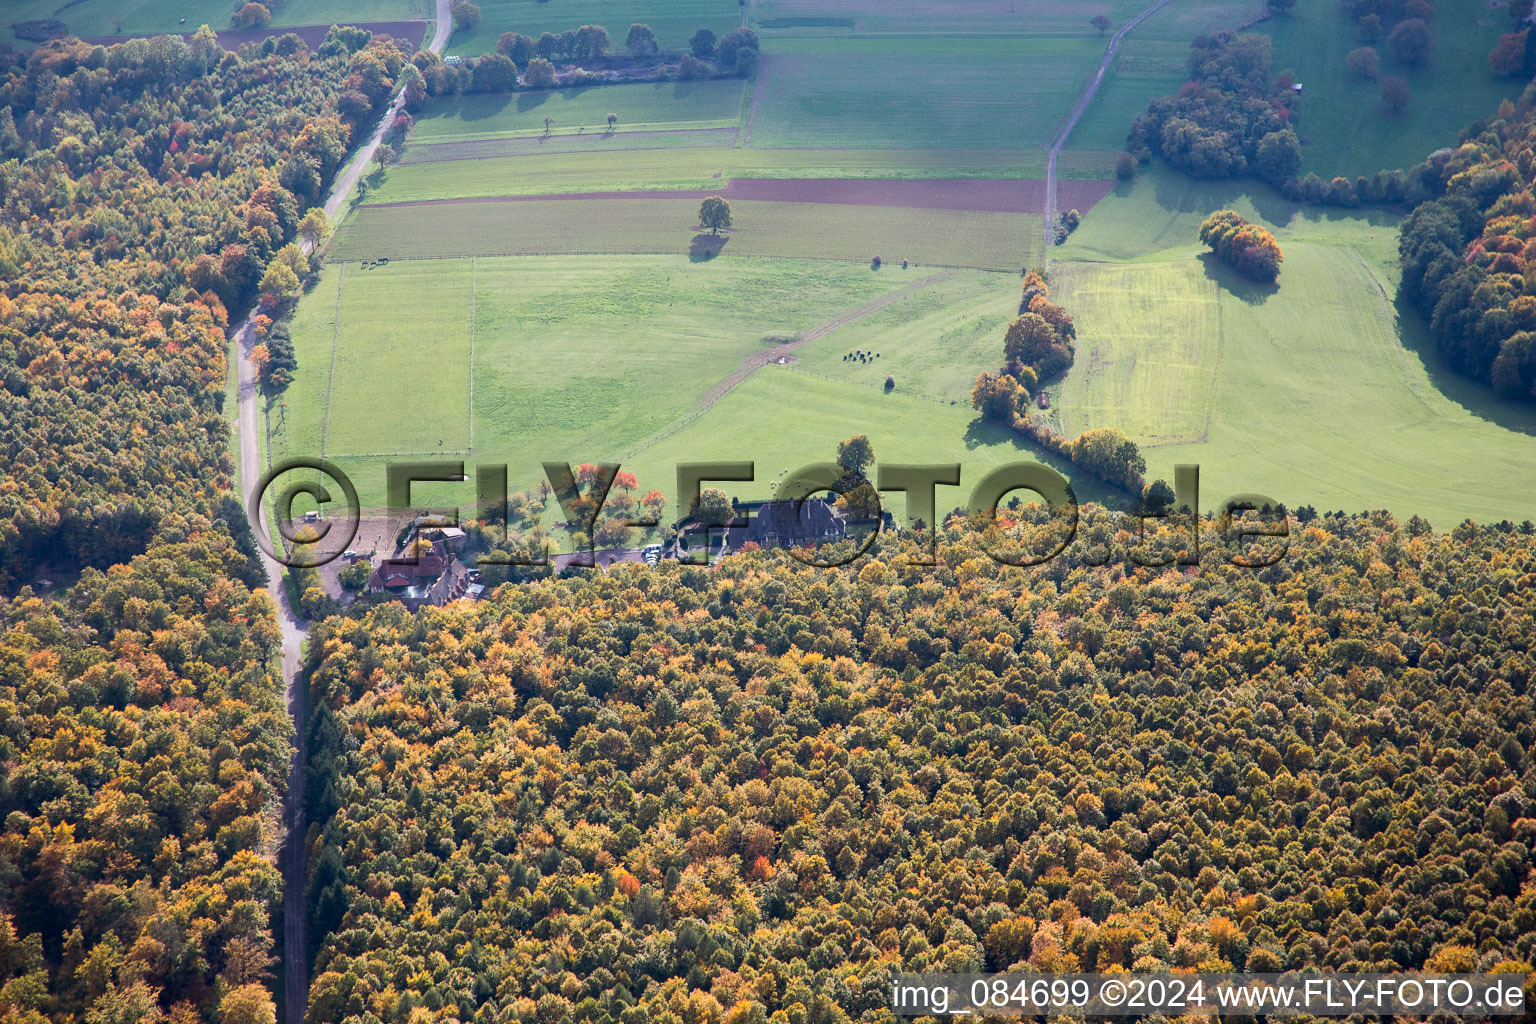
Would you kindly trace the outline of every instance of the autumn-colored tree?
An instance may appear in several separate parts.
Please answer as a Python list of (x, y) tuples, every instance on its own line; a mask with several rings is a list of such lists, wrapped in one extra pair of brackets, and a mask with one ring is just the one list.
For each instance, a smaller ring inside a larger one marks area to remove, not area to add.
[(246, 2), (235, 13), (233, 17), (234, 27), (241, 30), (265, 28), (271, 22), (271, 14), (269, 9), (260, 2)]
[(1380, 58), (1376, 50), (1370, 46), (1362, 46), (1351, 51), (1346, 57), (1346, 66), (1352, 73), (1360, 78), (1368, 80), (1374, 80), (1380, 75)]
[(1417, 66), (1428, 62), (1432, 57), (1434, 45), (1433, 38), (1425, 21), (1419, 18), (1410, 18), (1401, 22), (1393, 29), (1388, 38), (1388, 43), (1399, 60), (1411, 66)]
[(1199, 235), (1201, 242), (1210, 246), (1216, 255), (1250, 279), (1266, 283), (1273, 282), (1278, 276), (1283, 255), (1273, 235), (1264, 228), (1249, 223), (1234, 211), (1220, 210), (1212, 214), (1202, 223)]
[(1495, 74), (1508, 77), (1516, 77), (1524, 72), (1527, 35), (1528, 30), (1521, 30), (1516, 32), (1503, 34), (1489, 55), (1487, 64)]
[(1411, 88), (1407, 80), (1400, 76), (1386, 76), (1381, 83), (1381, 96), (1383, 106), (1390, 112), (1399, 113), (1405, 109), (1411, 101)]
[(481, 19), (481, 10), (477, 5), (466, 0), (457, 0), (452, 6), (450, 12), (455, 32), (470, 32), (478, 27)]

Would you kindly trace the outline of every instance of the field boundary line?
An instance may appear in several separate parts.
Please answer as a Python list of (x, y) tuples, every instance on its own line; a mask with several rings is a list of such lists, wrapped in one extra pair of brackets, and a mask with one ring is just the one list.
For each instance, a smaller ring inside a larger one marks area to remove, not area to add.
[(475, 281), (476, 257), (471, 254), (470, 284), (469, 335), (468, 386), (468, 439), (466, 447), (471, 453), (473, 449), (474, 399), (475, 349)]
[(333, 397), (334, 381), (338, 350), (341, 302), (345, 263), (339, 263), (338, 268), (336, 301), (333, 319), (333, 342), (327, 388), (327, 397), (322, 432), (321, 456), (325, 456), (328, 439), (328, 431)]

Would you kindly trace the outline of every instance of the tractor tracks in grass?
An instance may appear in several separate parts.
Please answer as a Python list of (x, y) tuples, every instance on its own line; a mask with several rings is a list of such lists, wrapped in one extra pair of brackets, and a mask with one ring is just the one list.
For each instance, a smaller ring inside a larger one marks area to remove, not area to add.
[(1056, 180), (1058, 159), (1061, 151), (1094, 97), (1118, 51), (1119, 46), (1124, 36), (1147, 18), (1169, 4), (1172, 0), (1157, 0), (1120, 28), (1112, 37), (1105, 54), (1087, 88), (1079, 98), (1069, 117), (1054, 141), (1048, 155), (1045, 194), (1044, 225), (1045, 261), (1049, 261), (1049, 255), (1054, 242), (1054, 229), (1056, 218)]
[(769, 58), (760, 56), (757, 72), (754, 77), (752, 93), (747, 117), (739, 139), (738, 146), (745, 147), (749, 145), (754, 125), (758, 112), (763, 92)]
[(762, 367), (788, 355), (801, 346), (825, 336), (842, 327), (882, 309), (916, 292), (950, 277), (952, 272), (943, 271), (891, 292), (884, 294), (821, 323), (805, 332), (796, 339), (753, 354), (745, 358), (734, 372), (709, 389), (696, 403), (694, 412), (705, 412), (728, 393)]
[(796, 349), (876, 312), (902, 299), (952, 276), (952, 271), (944, 270), (851, 308), (801, 333), (795, 340), (774, 346), (746, 357), (732, 373), (712, 386), (695, 404), (688, 414), (649, 437), (626, 456), (627, 460), (665, 439), (702, 416), (731, 391), (763, 367), (788, 356)]

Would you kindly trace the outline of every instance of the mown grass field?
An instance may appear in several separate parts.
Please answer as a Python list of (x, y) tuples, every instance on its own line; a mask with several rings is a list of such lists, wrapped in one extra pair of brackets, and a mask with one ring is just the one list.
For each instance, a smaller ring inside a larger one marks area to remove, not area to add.
[[(894, 394), (965, 404), (977, 374), (1002, 362), (1002, 339), (1008, 322), (1016, 315), (1018, 303), (1017, 275), (958, 271), (947, 279), (925, 288), (797, 350), (794, 370), (881, 392), (887, 375), (895, 378)], [(859, 350), (879, 357), (863, 361), (843, 357)]]
[[(0, 20), (0, 44), (23, 48), (36, 44), (16, 37), (10, 25), (31, 20), (55, 18), (64, 22), (70, 35), (83, 37), (193, 32), (203, 23), (217, 30), (230, 28), (233, 8), (228, 0), (80, 0), (61, 6), (61, 0), (6, 0)], [(366, 4), (340, 0), (291, 0), (271, 6), (274, 27), (372, 21), (405, 20), (426, 17), (428, 10), (427, 0), (367, 0)]]
[(1223, 365), (1217, 286), (1198, 259), (1164, 263), (1127, 265), (1080, 263), (1061, 264), (1053, 283), (1057, 299), (1065, 303), (1081, 326), (1075, 365), (1055, 394), (1062, 430), (1072, 437), (1091, 427), (1114, 425), (1146, 444), (1197, 443), (1205, 438), (1213, 391)]
[[(782, 472), (834, 458), (838, 441), (859, 433), (869, 436), (878, 460), (891, 463), (962, 464), (961, 486), (938, 488), (938, 505), (943, 510), (964, 506), (971, 490), (990, 469), (1015, 461), (1041, 461), (1040, 454), (1003, 427), (978, 420), (966, 401), (947, 402), (898, 392), (888, 393), (851, 382), (816, 376), (792, 366), (767, 366), (723, 398), (715, 407), (669, 435), (628, 454), (625, 465), (644, 480), (673, 478), (678, 462), (712, 460), (755, 461), (755, 482), (713, 485), (744, 499), (770, 497), (770, 485)], [(1124, 502), (1101, 485), (1055, 460), (1051, 461), (1071, 479), (1079, 500)], [(888, 510), (903, 516), (906, 503), (894, 492), (883, 499)]]
[(512, 30), (537, 38), (543, 31), (558, 33), (588, 24), (604, 25), (621, 51), (630, 24), (638, 22), (651, 26), (661, 47), (668, 50), (684, 50), (696, 29), (706, 26), (719, 36), (742, 24), (740, 7), (729, 0), (602, 0), (484, 0), (479, 4), (482, 14), (480, 25), (471, 33), (456, 33), (450, 42), (447, 53), (473, 55), (493, 50), (501, 33)]
[(738, 79), (693, 82), (643, 83), (554, 90), (535, 90), (505, 94), (474, 94), (434, 102), (418, 116), (409, 142), (412, 150), (435, 144), (544, 135), (544, 118), (554, 118), (551, 132), (572, 133), (583, 127), (589, 132), (606, 133), (608, 113), (616, 113), (624, 131), (655, 128), (669, 129), (734, 126), (740, 123), (747, 84)]
[[(382, 185), (368, 194), (366, 205), (492, 196), (711, 188), (730, 178), (840, 178), (910, 180), (968, 178), (1021, 179), (1041, 177), (1043, 154), (1037, 151), (994, 150), (872, 149), (766, 150), (713, 147), (702, 149), (647, 149), (628, 151), (619, 156), (603, 152), (572, 152), (404, 163), (390, 167)], [(413, 161), (419, 153), (445, 147), (419, 147), (406, 151)]]
[(1102, 55), (1106, 44), (1091, 28), (1084, 34), (1063, 37), (783, 38), (774, 41), (762, 71), (761, 100), (749, 139), (753, 146), (816, 146), (999, 148), (1027, 149), (1047, 146)]
[(274, 456), (325, 454), (353, 476), (366, 506), (383, 505), (386, 456), (407, 453), (510, 463), (515, 487), (536, 487), (541, 460), (587, 461), (622, 456), (633, 444), (685, 416), (705, 392), (765, 344), (764, 335), (798, 333), (915, 279), (898, 273), (873, 273), (867, 266), (807, 261), (736, 259), (695, 264), (682, 257), (558, 257), (403, 261), (379, 267), (332, 263), (303, 302), (292, 330), (301, 373), (273, 412)]
[[(1419, 512), (1444, 529), (1466, 518), (1520, 520), (1536, 514), (1536, 415), (1455, 377), (1434, 358), (1418, 317), (1396, 307), (1396, 216), (1354, 212), (1296, 213), (1263, 188), (1208, 184), (1184, 188), (1170, 175), (1153, 174), (1103, 201), (1064, 249), (1079, 261), (1060, 265), (1057, 295), (1077, 316), (1079, 359), (1060, 386), (1056, 412), (1072, 430), (1115, 425), (1148, 445), (1149, 475), (1168, 475), (1176, 463), (1199, 463), (1208, 492), (1217, 497), (1247, 490), (1322, 509), (1388, 508), (1405, 516)], [(1201, 215), (1224, 204), (1268, 218), (1286, 254), (1278, 289), (1248, 285), (1206, 254), (1194, 241)], [(1197, 372), (1147, 365), (1173, 347)], [(1188, 432), (1202, 414), (1206, 423), (1203, 439)], [(1216, 367), (1207, 384), (1199, 374)]]
[[(328, 252), (333, 260), (480, 255), (611, 253), (688, 253), (698, 227), (699, 199), (640, 197), (632, 198), (474, 202), (359, 208), (336, 235)], [(738, 201), (731, 204), (735, 228), (724, 238), (723, 255), (844, 260), (868, 263), (876, 255), (887, 261), (1016, 271), (1039, 257), (1041, 219), (1035, 215), (785, 202)]]
[(780, 30), (786, 32), (833, 31), (852, 21), (852, 29), (861, 33), (920, 34), (948, 33), (978, 35), (1098, 35), (1088, 21), (1101, 13), (1118, 24), (1147, 5), (1141, 0), (1011, 0), (1005, 6), (988, 0), (949, 0), (941, 5), (922, 0), (839, 0), (829, 3), (818, 0), (761, 0), (753, 6), (753, 22), (768, 31)]

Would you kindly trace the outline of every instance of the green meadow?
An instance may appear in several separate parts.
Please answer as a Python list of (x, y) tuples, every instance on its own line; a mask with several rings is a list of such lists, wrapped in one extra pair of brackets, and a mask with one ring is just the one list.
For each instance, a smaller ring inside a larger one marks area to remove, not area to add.
[[(763, 150), (712, 147), (640, 149), (616, 157), (606, 152), (525, 153), (514, 156), (410, 162), (390, 167), (382, 186), (370, 192), (364, 205), (480, 197), (674, 189), (709, 189), (731, 178), (844, 178), (905, 180), (978, 178), (995, 179), (1037, 179), (1043, 172), (1043, 154), (1037, 151), (997, 150), (872, 149)], [(408, 150), (408, 155), (444, 148), (433, 146)]]
[(792, 38), (776, 39), (765, 56), (759, 106), (749, 132), (752, 146), (821, 146), (1039, 149), (1048, 145), (1103, 53), (1105, 42), (1091, 30), (1068, 37)]
[(540, 460), (568, 458), (573, 462), (622, 455), (629, 445), (687, 415), (710, 387), (730, 374), (744, 358), (771, 344), (764, 335), (792, 335), (912, 282), (913, 277), (872, 272), (865, 264), (727, 258), (697, 265), (682, 257), (610, 257), (401, 260), (383, 266), (331, 263), (303, 304), (292, 330), (301, 373), (272, 411), (275, 455), (325, 455), (353, 474), (366, 506), (383, 504), (385, 457), (404, 454), (507, 461), (514, 466), (514, 486), (535, 486)]
[(434, 102), (418, 116), (409, 141), (412, 150), (436, 144), (544, 135), (546, 117), (552, 118), (551, 132), (572, 133), (580, 128), (601, 133), (608, 131), (607, 114), (614, 113), (625, 131), (647, 128), (668, 129), (733, 126), (741, 122), (746, 83), (736, 79), (693, 82), (644, 83), (498, 94), (474, 94)]
[[(561, 254), (689, 254), (696, 243), (700, 199), (644, 196), (631, 198), (541, 199), (517, 201), (426, 203), (400, 207), (365, 206), (356, 211), (330, 244), (330, 259), (348, 261), (476, 255)], [(904, 259), (920, 264), (1015, 271), (1039, 259), (1042, 219), (1031, 214), (1000, 213), (789, 202), (733, 201), (733, 230), (704, 243), (720, 246), (725, 255), (857, 261), (867, 264), (876, 256), (897, 263)]]
[(1291, 69), (1304, 88), (1297, 132), (1303, 136), (1303, 169), (1324, 177), (1369, 175), (1380, 169), (1405, 168), (1424, 160), (1428, 152), (1457, 143), (1460, 133), (1474, 121), (1493, 116), (1502, 98), (1518, 99), (1526, 81), (1494, 77), (1485, 60), (1501, 34), (1513, 28), (1503, 4), (1495, 8), (1485, 0), (1436, 0), (1432, 29), (1435, 51), (1429, 63), (1415, 69), (1398, 62), (1385, 40), (1374, 44), (1381, 56), (1383, 75), (1402, 75), (1409, 81), (1413, 97), (1408, 109), (1398, 116), (1382, 110), (1379, 83), (1358, 79), (1345, 68), (1346, 54), (1365, 43), (1335, 4), (1298, 4), (1293, 14), (1272, 18), (1261, 27), (1273, 38), (1276, 69)]
[[(1044, 155), (1107, 44), (1085, 21), (1102, 9), (1117, 26), (1143, 5), (1104, 0), (1077, 5), (1009, 0), (1006, 13), (980, 3), (813, 6), (808, 0), (761, 0), (749, 12), (765, 43), (758, 81), (612, 87), (438, 101), (422, 114), (404, 158), (338, 228), (323, 279), (299, 310), (300, 377), (274, 414), (278, 451), (320, 446), (358, 473), (365, 503), (380, 503), (387, 452), (423, 451), (512, 462), (514, 487), (534, 484), (540, 459), (616, 459), (670, 495), (676, 463), (700, 458), (755, 460), (759, 480), (727, 489), (762, 498), (781, 470), (830, 456), (841, 437), (867, 432), (882, 461), (962, 462), (967, 483), (1004, 461), (1042, 457), (1010, 432), (978, 420), (968, 403), (975, 375), (1000, 363), (1002, 331), (1017, 311), (1020, 266), (1041, 262), (1038, 216), (739, 200), (713, 259), (694, 251), (699, 197), (563, 195), (720, 188), (733, 177), (1026, 178), (1042, 174)], [(1294, 505), (1424, 514), (1443, 528), (1468, 517), (1526, 519), (1536, 496), (1536, 417), (1452, 376), (1429, 351), (1419, 319), (1396, 304), (1398, 211), (1308, 211), (1249, 181), (1193, 181), (1155, 164), (1113, 190), (1049, 256), (1053, 295), (1077, 318), (1077, 361), (1034, 414), (1069, 435), (1097, 427), (1119, 427), (1142, 445), (1151, 478), (1199, 463), (1209, 507), (1226, 494), (1259, 492)], [(1352, 174), (1419, 161), (1512, 89), (1489, 75), (1483, 60), (1506, 15), (1463, 0), (1440, 0), (1435, 61), (1411, 75), (1415, 104), (1397, 121), (1380, 115), (1373, 90), (1342, 75), (1343, 55), (1358, 44), (1327, 3), (1264, 19), (1263, 4), (1193, 0), (1169, 5), (1130, 34), (1060, 160), (1063, 177), (1104, 175), (1149, 98), (1177, 90), (1194, 35), (1247, 24), (1274, 37), (1276, 65), (1301, 79), (1305, 169)], [(1275, 231), (1287, 256), (1278, 288), (1257, 288), (1238, 279), (1197, 245), (1198, 225), (1212, 210), (1229, 207)], [(797, 347), (788, 363), (760, 368), (709, 406), (699, 400), (750, 355), (916, 281), (928, 283)], [(489, 0), (484, 20), (600, 21), (618, 36), (627, 22), (586, 0)], [(698, 19), (704, 8), (684, 1), (633, 20)], [(1080, 497), (1123, 503), (1123, 497), (1076, 474)]]

